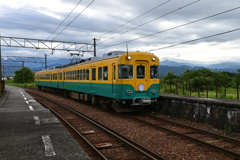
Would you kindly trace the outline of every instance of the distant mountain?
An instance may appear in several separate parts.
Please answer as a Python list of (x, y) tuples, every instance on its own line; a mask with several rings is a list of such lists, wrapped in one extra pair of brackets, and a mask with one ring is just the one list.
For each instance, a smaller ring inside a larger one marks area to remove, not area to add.
[(159, 72), (161, 77), (162, 77), (166, 75), (167, 75), (168, 72), (173, 72), (175, 75), (180, 76), (187, 70), (196, 70), (205, 68), (203, 67), (192, 67), (184, 65), (178, 67), (174, 66), (168, 66), (160, 65), (159, 68)]
[(207, 65), (208, 68), (215, 69), (239, 69), (240, 67), (240, 63), (234, 62), (226, 62), (222, 63), (219, 63), (215, 64)]
[(178, 62), (167, 60), (162, 60), (164, 61), (160, 61), (160, 65), (169, 66), (173, 66), (177, 67), (185, 65), (186, 66), (194, 67), (196, 65), (194, 65), (190, 63), (184, 63)]

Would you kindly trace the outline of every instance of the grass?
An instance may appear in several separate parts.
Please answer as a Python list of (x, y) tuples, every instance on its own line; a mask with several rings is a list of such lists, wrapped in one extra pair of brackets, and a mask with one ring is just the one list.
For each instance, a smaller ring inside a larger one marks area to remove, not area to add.
[(11, 85), (21, 87), (33, 87), (37, 88), (38, 87), (34, 84), (36, 83), (23, 83), (25, 84), (21, 83), (16, 83), (12, 80), (5, 80), (5, 85)]

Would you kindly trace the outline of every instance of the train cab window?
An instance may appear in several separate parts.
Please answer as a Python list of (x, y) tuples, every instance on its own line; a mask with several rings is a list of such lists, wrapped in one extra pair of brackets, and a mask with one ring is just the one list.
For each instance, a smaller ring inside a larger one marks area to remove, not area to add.
[(121, 79), (132, 79), (133, 77), (133, 66), (131, 65), (118, 65), (118, 78)]
[(102, 80), (102, 67), (99, 67), (98, 70), (98, 80)]
[(154, 66), (156, 65), (150, 67), (150, 78), (153, 79), (158, 79), (158, 66)]
[(139, 65), (137, 67), (137, 71), (136, 75), (137, 73), (137, 78), (140, 79), (144, 79), (145, 77), (145, 66)]
[(108, 67), (106, 66), (104, 67), (103, 68), (103, 74), (104, 80), (108, 80)]
[(92, 68), (92, 80), (96, 80), (96, 68)]

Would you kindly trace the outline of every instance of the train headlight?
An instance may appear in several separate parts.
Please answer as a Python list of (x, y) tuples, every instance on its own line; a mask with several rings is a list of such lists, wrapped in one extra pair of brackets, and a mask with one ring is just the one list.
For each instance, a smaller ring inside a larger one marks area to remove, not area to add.
[(157, 59), (154, 57), (152, 57), (152, 60), (155, 61)]
[(127, 57), (127, 60), (131, 60), (131, 56), (129, 54)]
[(139, 84), (138, 87), (139, 92), (140, 91), (144, 91), (144, 86), (145, 88), (144, 84)]

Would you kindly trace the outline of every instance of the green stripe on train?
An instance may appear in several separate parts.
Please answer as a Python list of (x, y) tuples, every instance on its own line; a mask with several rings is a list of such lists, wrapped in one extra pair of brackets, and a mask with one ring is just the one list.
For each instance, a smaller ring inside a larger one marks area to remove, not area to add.
[[(102, 96), (119, 99), (130, 99), (149, 98), (158, 98), (159, 96), (159, 91), (160, 85), (158, 84), (154, 84), (150, 86), (148, 90), (142, 91), (134, 91), (134, 89), (132, 85), (126, 84), (113, 84), (93, 83), (88, 83), (68, 82), (60, 82), (40, 81), (36, 81), (36, 85), (39, 86), (43, 86), (57, 88), (69, 90), (79, 92)], [(128, 91), (132, 91), (132, 93), (126, 92)]]

